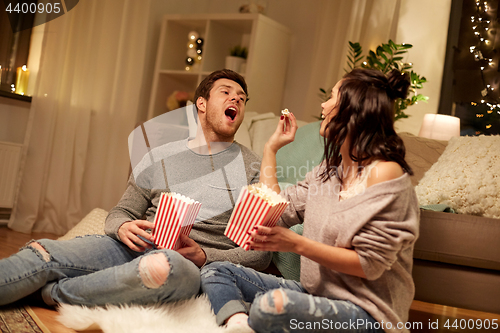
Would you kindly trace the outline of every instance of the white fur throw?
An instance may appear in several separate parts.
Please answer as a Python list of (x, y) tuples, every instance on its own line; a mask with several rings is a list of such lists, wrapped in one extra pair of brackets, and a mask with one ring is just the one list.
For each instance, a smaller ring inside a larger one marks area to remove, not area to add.
[(166, 332), (173, 333), (229, 333), (233, 331), (217, 325), (208, 299), (204, 295), (187, 301), (151, 307), (135, 306), (108, 306), (104, 308), (92, 308), (63, 304), (58, 307), (59, 315), (57, 320), (64, 325), (77, 331), (101, 329), (105, 333), (162, 333)]
[(415, 188), (420, 205), (445, 204), (462, 214), (476, 215), (493, 218), (500, 218), (500, 136), (483, 136), (476, 137), (455, 137), (451, 138), (445, 150), (438, 160), (427, 172)]

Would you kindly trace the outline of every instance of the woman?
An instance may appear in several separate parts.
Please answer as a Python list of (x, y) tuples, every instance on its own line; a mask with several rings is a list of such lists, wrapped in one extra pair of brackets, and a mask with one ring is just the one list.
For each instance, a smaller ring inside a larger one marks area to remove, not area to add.
[[(394, 101), (397, 97), (405, 98), (409, 87), (408, 77), (395, 69), (387, 77), (378, 70), (355, 69), (338, 82), (332, 90), (330, 99), (321, 105), (323, 118), (320, 131), (325, 141), (325, 160), (296, 185), (288, 188), (281, 194), (290, 202), (277, 227), (269, 228), (260, 226), (250, 233), (254, 239), (250, 243), (252, 250), (292, 252), (301, 255), (301, 282), (286, 280), (227, 263), (213, 263), (203, 268), (202, 275), (202, 288), (211, 301), (219, 324), (240, 327), (240, 331), (257, 332), (319, 331), (392, 332), (408, 331), (405, 326), (414, 293), (414, 286), (411, 274), (413, 247), (418, 235), (419, 212), (417, 200), (409, 176), (413, 173), (404, 159), (405, 151), (403, 143), (393, 129)], [(261, 169), (261, 182), (279, 191), (276, 176), (276, 151), (293, 140), (297, 128), (295, 119), (292, 114), (289, 119), (282, 117), (277, 129), (266, 144)], [(284, 228), (304, 222), (303, 236)], [(253, 303), (249, 311), (246, 303)]]

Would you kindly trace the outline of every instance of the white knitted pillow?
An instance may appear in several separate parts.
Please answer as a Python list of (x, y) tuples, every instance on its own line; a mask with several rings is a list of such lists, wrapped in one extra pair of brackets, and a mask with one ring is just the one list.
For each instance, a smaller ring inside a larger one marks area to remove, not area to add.
[(495, 218), (500, 218), (500, 136), (482, 136), (475, 137), (455, 137), (451, 138), (445, 150), (438, 160), (427, 172), (415, 188), (420, 205), (439, 204), (445, 204), (456, 210), (458, 213)]
[(63, 236), (57, 239), (60, 240), (66, 240), (81, 236), (95, 234), (100, 234), (104, 235), (104, 225), (108, 212), (104, 210), (99, 208), (95, 208), (76, 225)]

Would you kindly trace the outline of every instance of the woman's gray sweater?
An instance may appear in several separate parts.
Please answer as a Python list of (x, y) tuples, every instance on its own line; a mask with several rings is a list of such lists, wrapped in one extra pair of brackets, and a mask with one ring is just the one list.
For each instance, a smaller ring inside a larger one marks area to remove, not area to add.
[(305, 180), (285, 190), (283, 194), (291, 203), (283, 215), (280, 224), (287, 227), (304, 222), (303, 236), (328, 245), (355, 250), (358, 254), (366, 279), (338, 272), (327, 268), (305, 257), (301, 257), (301, 283), (309, 293), (333, 299), (348, 300), (361, 307), (373, 316), (379, 323), (384, 322), (383, 328), (388, 332), (406, 330), (397, 328), (398, 323), (404, 327), (414, 295), (414, 285), (412, 277), (413, 248), (419, 232), (419, 211), (417, 198), (408, 173), (396, 179), (380, 183), (366, 188), (364, 192), (346, 200), (339, 201), (340, 182), (334, 177), (323, 184), (317, 175), (321, 172), (322, 164), (306, 175)]

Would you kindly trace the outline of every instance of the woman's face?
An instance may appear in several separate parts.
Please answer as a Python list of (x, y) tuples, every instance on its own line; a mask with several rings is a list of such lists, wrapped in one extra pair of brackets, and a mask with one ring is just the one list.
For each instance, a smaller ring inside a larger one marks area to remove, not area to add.
[(337, 107), (338, 99), (338, 92), (342, 81), (341, 79), (332, 89), (330, 98), (325, 102), (321, 104), (322, 110), (322, 116), (323, 120), (320, 127), (320, 135), (325, 137), (325, 129), (331, 120), (338, 112), (338, 105)]

